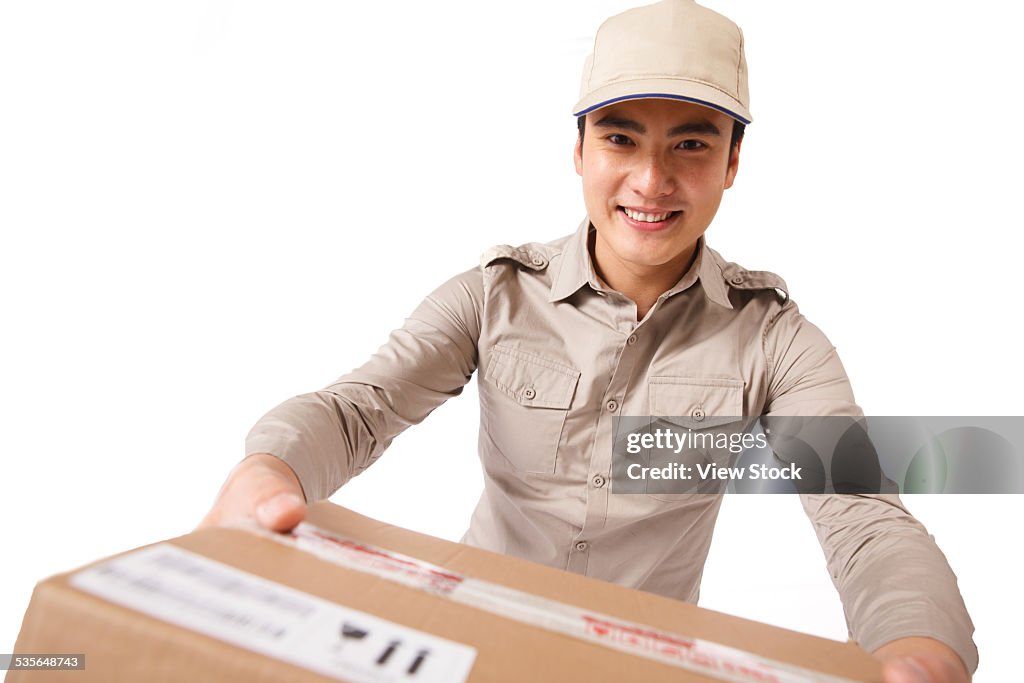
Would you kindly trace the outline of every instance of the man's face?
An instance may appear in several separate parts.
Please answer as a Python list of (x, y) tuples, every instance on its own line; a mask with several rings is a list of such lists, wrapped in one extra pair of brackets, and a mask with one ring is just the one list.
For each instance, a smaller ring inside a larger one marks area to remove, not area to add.
[(588, 114), (583, 143), (576, 142), (575, 169), (582, 178), (584, 199), (588, 215), (597, 232), (594, 256), (598, 270), (609, 284), (627, 274), (632, 277), (679, 278), (693, 256), (697, 240), (709, 226), (719, 206), (724, 190), (732, 186), (738, 166), (738, 148), (730, 161), (729, 148), (734, 121), (724, 113), (696, 104), (673, 100), (639, 99), (614, 104)]

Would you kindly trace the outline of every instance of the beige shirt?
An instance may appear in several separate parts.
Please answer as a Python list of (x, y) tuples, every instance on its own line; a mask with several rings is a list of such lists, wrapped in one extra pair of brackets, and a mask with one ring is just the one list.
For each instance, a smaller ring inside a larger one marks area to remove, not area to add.
[[(485, 254), (479, 267), (456, 276), (428, 296), (406, 322), (366, 364), (321, 391), (295, 397), (266, 414), (248, 435), (247, 453), (273, 453), (294, 468), (309, 500), (323, 499), (375, 461), (396, 435), (460, 391), (479, 367), (480, 451), (485, 487), (464, 539), (465, 543), (695, 603), (722, 497), (702, 494), (617, 495), (610, 492), (613, 418), (620, 415), (862, 415), (833, 345), (798, 312), (779, 276), (730, 264), (702, 242), (691, 270), (637, 322), (635, 305), (596, 277), (588, 247), (588, 220), (573, 235), (545, 244), (494, 247)], [(851, 636), (869, 651), (897, 637), (924, 634), (953, 646), (972, 671), (978, 665), (972, 625), (947, 562), (922, 525), (907, 512), (897, 496), (807, 495), (801, 499), (823, 548), (831, 575), (842, 599)]]

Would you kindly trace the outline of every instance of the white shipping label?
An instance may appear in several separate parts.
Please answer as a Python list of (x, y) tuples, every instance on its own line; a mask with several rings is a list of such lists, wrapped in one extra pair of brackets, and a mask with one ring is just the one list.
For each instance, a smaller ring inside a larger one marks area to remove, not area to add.
[(477, 653), (474, 648), (388, 621), (282, 585), (169, 544), (157, 544), (80, 571), (69, 579), (74, 587), (151, 616), (267, 656), (282, 660), (324, 675), (353, 683), (445, 683), (466, 681)]

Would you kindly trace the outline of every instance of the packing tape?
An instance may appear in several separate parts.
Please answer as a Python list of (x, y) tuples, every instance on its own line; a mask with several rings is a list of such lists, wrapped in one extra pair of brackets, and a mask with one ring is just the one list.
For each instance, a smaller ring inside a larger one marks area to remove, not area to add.
[(252, 524), (242, 528), (306, 552), (343, 567), (360, 571), (506, 618), (732, 683), (856, 683), (850, 679), (763, 657), (743, 650), (621, 619), (471, 577), (407, 556), (361, 542), (302, 521), (290, 534), (274, 533)]

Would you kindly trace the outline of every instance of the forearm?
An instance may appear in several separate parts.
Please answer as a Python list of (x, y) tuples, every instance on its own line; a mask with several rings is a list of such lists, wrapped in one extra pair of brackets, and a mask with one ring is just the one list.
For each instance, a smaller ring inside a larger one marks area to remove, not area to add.
[(944, 556), (922, 525), (907, 512), (896, 496), (850, 496), (827, 495), (804, 497), (804, 505), (825, 551), (831, 576), (840, 594), (852, 636), (867, 650), (880, 649), (888, 643), (911, 637), (932, 639), (952, 649), (971, 672), (977, 667), (977, 651), (972, 638), (973, 626), (958, 589), (956, 579)]
[(396, 431), (382, 409), (372, 407), (381, 400), (373, 387), (351, 384), (343, 386), (333, 385), (328, 389), (294, 397), (272, 409), (256, 423), (246, 438), (246, 455), (260, 453), (273, 455), (286, 463), (298, 478), (307, 501), (311, 502), (327, 498), (343, 484), (370, 465), (385, 449)]
[(253, 427), (246, 440), (246, 453), (269, 453), (283, 460), (296, 472), (308, 502), (324, 499), (375, 461), (400, 432), (423, 419), (446, 400), (460, 393), (475, 370), (482, 290), (480, 271), (474, 268), (448, 281), (428, 296), (398, 330), (393, 331), (387, 342), (362, 366), (321, 391), (296, 396), (271, 410)]

